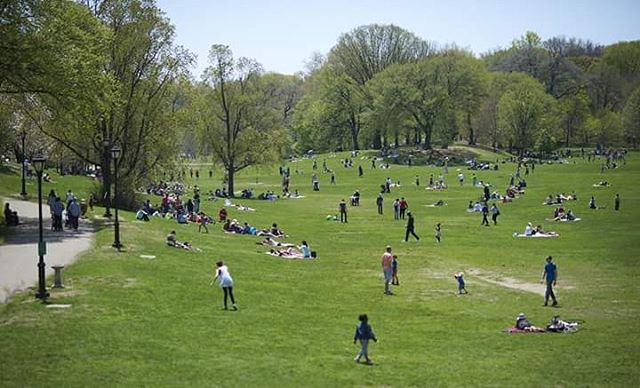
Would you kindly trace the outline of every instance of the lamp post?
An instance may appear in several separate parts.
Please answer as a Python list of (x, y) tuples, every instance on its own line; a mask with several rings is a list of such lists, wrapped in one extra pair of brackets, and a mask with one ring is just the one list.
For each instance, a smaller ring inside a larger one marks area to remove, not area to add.
[(121, 155), (122, 150), (116, 143), (111, 149), (111, 155), (114, 162), (114, 203), (115, 215), (114, 230), (115, 234), (114, 243), (111, 245), (119, 251), (122, 246), (120, 239), (119, 227), (118, 208), (118, 169), (119, 165), (118, 161)]
[(25, 180), (26, 159), (25, 144), (26, 134), (26, 130), (25, 132), (24, 128), (21, 134), (22, 148), (22, 176), (21, 185), (22, 183), (21, 190), (21, 195), (24, 199), (27, 196)]
[[(103, 147), (104, 147), (107, 160), (106, 167), (108, 175), (109, 174), (110, 166), (110, 159), (111, 151), (109, 147), (111, 146), (111, 141), (107, 136), (102, 142)], [(110, 196), (111, 187), (110, 183), (105, 194), (104, 198), (105, 200), (105, 210), (104, 217), (110, 218), (112, 216), (110, 210), (111, 197)]]
[(48, 298), (49, 294), (46, 288), (45, 279), (45, 269), (44, 256), (46, 253), (46, 246), (43, 236), (42, 196), (42, 176), (46, 160), (42, 154), (38, 153), (33, 159), (33, 164), (36, 171), (38, 183), (38, 198), (39, 230), (38, 253), (39, 257), (38, 266), (38, 291), (35, 297), (44, 301)]

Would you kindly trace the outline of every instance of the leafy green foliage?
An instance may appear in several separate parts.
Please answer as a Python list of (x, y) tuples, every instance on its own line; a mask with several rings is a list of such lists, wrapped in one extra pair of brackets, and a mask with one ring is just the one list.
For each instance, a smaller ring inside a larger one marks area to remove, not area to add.
[[(311, 159), (290, 163), (306, 174), (292, 176), (292, 188), (299, 188), (306, 199), (241, 202), (257, 212), (230, 211), (231, 216), (261, 228), (275, 222), (291, 236), (285, 242), (308, 241), (319, 257), (313, 261), (289, 260), (268, 256), (254, 237), (224, 234), (218, 224), (210, 226), (209, 234), (198, 233), (196, 225), (177, 225), (172, 220), (156, 218), (147, 223), (135, 221), (133, 213), (121, 211), (124, 252), (112, 250), (113, 230), (109, 227), (98, 231), (93, 248), (64, 272), (65, 290), (52, 290), (52, 302), (72, 304), (68, 309), (46, 309), (28, 292), (0, 307), (0, 357), (2, 364), (2, 385), (11, 386), (210, 386), (470, 386), (538, 386), (550, 383), (560, 386), (632, 386), (639, 380), (640, 344), (638, 316), (640, 305), (637, 229), (639, 195), (633, 182), (640, 168), (638, 152), (631, 152), (625, 165), (600, 175), (599, 164), (573, 157), (570, 164), (541, 164), (529, 175), (526, 196), (500, 206), (499, 226), (481, 227), (479, 214), (465, 212), (468, 201), (477, 198), (482, 190), (453, 184), (445, 191), (418, 190), (411, 181), (441, 172), (441, 168), (393, 166), (388, 170), (366, 168), (363, 178), (338, 163), (349, 154), (320, 155), (337, 174), (337, 185), (329, 185), (329, 175), (319, 173), (321, 192), (308, 190)], [(543, 326), (554, 316), (585, 320), (577, 334), (504, 334), (519, 312), (525, 312), (533, 324)], [(369, 347), (375, 366), (356, 365), (352, 360), (359, 348), (351, 343), (358, 314), (367, 313), (380, 341)], [(574, 224), (545, 222), (554, 209), (540, 204), (548, 194), (576, 189), (579, 200), (568, 205), (583, 220)], [(224, 259), (235, 281), (234, 292), (240, 311), (221, 311), (222, 291), (210, 286), (216, 259)], [(557, 290), (560, 308), (542, 307), (542, 268), (546, 255), (553, 255), (560, 274)], [(399, 285), (392, 296), (384, 296), (379, 259), (387, 243), (399, 257)], [(400, 243), (406, 223), (392, 219), (391, 200), (404, 195), (415, 218), (420, 242)], [(256, 171), (249, 167), (238, 174), (238, 186), (276, 189), (281, 179), (275, 166), (260, 173), (260, 185), (255, 185)], [(336, 213), (338, 202), (358, 187), (362, 195), (361, 207), (349, 207), (349, 224), (324, 220), (326, 215)], [(511, 237), (530, 221), (561, 233), (557, 239), (523, 239)], [(502, 189), (517, 165), (505, 162), (497, 171), (476, 171), (477, 178)], [(403, 184), (385, 196), (384, 215), (377, 215), (374, 198), (387, 175)], [(179, 239), (191, 242), (203, 252), (189, 252), (166, 247), (164, 237), (175, 228)], [(457, 296), (454, 273), (464, 271), (469, 295)], [(436, 222), (442, 222), (442, 244), (437, 244), (432, 233)], [(204, 201), (204, 211), (213, 215), (222, 203)], [(589, 210), (586, 203), (592, 194), (604, 209)], [(534, 292), (503, 286), (508, 282), (529, 285)], [(612, 209), (614, 195), (619, 192), (623, 203), (619, 212)], [(605, 178), (612, 187), (594, 188), (592, 184)], [(482, 157), (492, 161), (503, 156), (484, 151)], [(442, 199), (449, 205), (434, 208), (426, 206)], [(200, 176), (200, 187), (218, 182)], [(10, 186), (0, 174), (0, 189)], [(71, 187), (66, 178), (56, 185)], [(451, 169), (446, 182), (455, 178)], [(43, 356), (47, 362), (32, 362)]]

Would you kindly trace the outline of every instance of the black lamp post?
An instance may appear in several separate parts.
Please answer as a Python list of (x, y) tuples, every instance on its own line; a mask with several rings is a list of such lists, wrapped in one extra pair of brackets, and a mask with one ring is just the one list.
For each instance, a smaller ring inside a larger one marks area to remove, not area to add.
[[(109, 147), (111, 146), (111, 140), (107, 137), (102, 141), (105, 151), (107, 159), (106, 167), (107, 171), (107, 174), (110, 174), (109, 169), (110, 171), (110, 159), (111, 151)], [(111, 197), (110, 193), (111, 191), (111, 186), (110, 183), (105, 194), (105, 210), (104, 217), (110, 218), (112, 216), (110, 211)]]
[(118, 161), (121, 155), (122, 150), (118, 145), (114, 145), (111, 149), (111, 155), (114, 162), (114, 202), (115, 216), (114, 229), (115, 235), (114, 242), (112, 246), (118, 249), (118, 252), (122, 246), (120, 239), (119, 227), (118, 208), (118, 169), (119, 165)]
[(25, 146), (26, 132), (23, 128), (22, 134), (21, 132), (22, 150), (22, 182), (21, 180), (22, 185), (21, 195), (24, 199), (27, 196), (25, 180), (25, 170), (26, 166), (25, 162), (26, 158)]
[(38, 153), (32, 160), (37, 175), (38, 185), (39, 234), (38, 251), (39, 258), (38, 265), (38, 291), (35, 297), (44, 301), (48, 298), (49, 294), (46, 288), (45, 279), (45, 269), (44, 256), (46, 253), (46, 246), (43, 236), (42, 196), (42, 177), (46, 160), (42, 154)]

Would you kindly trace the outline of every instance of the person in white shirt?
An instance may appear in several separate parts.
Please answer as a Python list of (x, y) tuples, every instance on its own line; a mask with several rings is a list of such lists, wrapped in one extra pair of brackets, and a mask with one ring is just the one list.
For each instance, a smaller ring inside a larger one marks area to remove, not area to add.
[(231, 276), (227, 267), (221, 259), (215, 264), (217, 265), (216, 276), (213, 281), (218, 280), (221, 287), (224, 293), (224, 308), (226, 311), (228, 307), (227, 301), (230, 296), (233, 311), (238, 309), (233, 295), (233, 280)]

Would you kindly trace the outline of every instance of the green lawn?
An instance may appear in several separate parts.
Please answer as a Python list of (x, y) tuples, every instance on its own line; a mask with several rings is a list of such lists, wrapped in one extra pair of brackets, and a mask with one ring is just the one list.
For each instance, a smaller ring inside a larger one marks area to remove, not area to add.
[[(257, 209), (256, 213), (230, 210), (231, 217), (264, 228), (275, 222), (290, 235), (289, 242), (307, 240), (320, 257), (315, 261), (287, 260), (267, 256), (255, 237), (222, 234), (219, 223), (210, 228), (210, 234), (198, 234), (196, 225), (180, 226), (168, 220), (154, 219), (148, 223), (133, 221), (132, 213), (122, 212), (123, 253), (112, 250), (113, 232), (109, 229), (99, 231), (95, 248), (65, 271), (66, 290), (52, 292), (52, 302), (73, 304), (70, 309), (47, 309), (35, 301), (32, 292), (17, 297), (0, 309), (0, 386), (339, 386), (634, 386), (640, 379), (640, 310), (638, 220), (640, 216), (640, 155), (633, 153), (623, 167), (600, 175), (599, 164), (573, 158), (569, 164), (539, 166), (529, 178), (526, 196), (502, 206), (498, 227), (480, 227), (480, 215), (465, 212), (466, 204), (482, 192), (470, 186), (471, 172), (464, 169), (467, 183), (460, 188), (455, 177), (457, 167), (451, 167), (446, 178), (451, 187), (439, 193), (423, 190), (430, 174), (440, 175), (440, 168), (393, 166), (388, 170), (371, 170), (369, 161), (363, 159), (364, 177), (357, 177), (357, 168), (345, 169), (339, 165), (339, 157), (327, 157), (327, 164), (336, 171), (337, 185), (329, 185), (329, 175), (320, 173), (321, 192), (310, 191), (311, 160), (297, 162), (304, 175), (292, 175), (291, 190), (298, 188), (305, 199), (273, 201), (236, 201)], [(539, 285), (545, 256), (553, 255), (558, 266), (560, 309), (543, 308), (541, 295), (491, 283), (510, 279)], [(518, 312), (526, 312), (534, 324), (545, 325), (554, 314), (585, 321), (576, 334), (503, 334), (502, 329), (512, 325)], [(359, 313), (367, 313), (380, 342), (369, 347), (375, 366), (356, 365), (352, 360), (359, 348), (351, 343)], [(573, 224), (544, 222), (554, 209), (540, 205), (548, 194), (576, 191), (580, 200), (568, 206), (583, 220)], [(210, 284), (216, 259), (225, 259), (235, 280), (234, 290), (240, 311), (221, 311), (221, 289)], [(384, 296), (379, 257), (388, 243), (399, 257), (400, 286), (394, 288), (395, 296)], [(393, 220), (391, 205), (394, 197), (407, 197), (421, 242), (401, 243), (405, 224)], [(277, 167), (243, 171), (235, 188), (280, 189)], [(363, 194), (360, 208), (349, 208), (349, 224), (325, 220), (357, 188)], [(529, 221), (560, 233), (558, 239), (515, 239), (512, 232), (521, 232)], [(501, 192), (516, 165), (503, 163), (498, 171), (480, 171), (477, 178), (494, 183)], [(385, 216), (376, 215), (375, 194), (387, 175), (403, 185), (385, 196)], [(175, 228), (179, 237), (203, 249), (201, 253), (181, 251), (164, 246), (165, 234)], [(19, 190), (19, 177), (0, 175), (3, 196)], [(457, 296), (453, 272), (465, 271), (469, 295)], [(211, 181), (201, 165), (198, 185), (206, 191), (220, 185), (218, 173)], [(56, 184), (60, 191), (86, 184), (64, 176)], [(442, 222), (443, 242), (439, 246), (432, 235), (435, 222)], [(605, 209), (589, 210), (586, 203), (592, 194)], [(205, 211), (215, 214), (222, 202), (203, 202)], [(621, 212), (613, 211), (613, 197), (618, 191), (622, 199)], [(449, 205), (437, 208), (424, 206), (442, 198)], [(598, 180), (609, 180), (611, 188), (592, 188)], [(423, 187), (417, 190), (413, 179), (419, 173)], [(152, 261), (139, 255), (156, 255)]]

